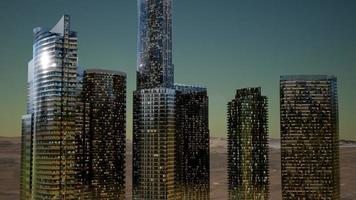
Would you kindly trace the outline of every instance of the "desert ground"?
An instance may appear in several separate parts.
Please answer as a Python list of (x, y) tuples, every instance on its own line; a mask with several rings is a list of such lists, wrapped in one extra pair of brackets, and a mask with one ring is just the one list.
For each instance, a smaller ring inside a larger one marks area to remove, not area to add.
[[(10, 138), (0, 137), (0, 200), (12, 200), (19, 199), (20, 163), (20, 138)], [(227, 198), (227, 183), (226, 160), (226, 140), (222, 138), (211, 138), (211, 145), (210, 153), (211, 159), (211, 200), (222, 200)], [(340, 150), (341, 184), (341, 200), (356, 200), (356, 192), (355, 188), (356, 182), (356, 145), (352, 142), (342, 142)], [(275, 200), (281, 200), (280, 171), (280, 154), (278, 140), (271, 140), (270, 145), (270, 195), (270, 199)], [(127, 193), (128, 199), (131, 199), (131, 159), (132, 153), (131, 142), (128, 140), (127, 151)]]

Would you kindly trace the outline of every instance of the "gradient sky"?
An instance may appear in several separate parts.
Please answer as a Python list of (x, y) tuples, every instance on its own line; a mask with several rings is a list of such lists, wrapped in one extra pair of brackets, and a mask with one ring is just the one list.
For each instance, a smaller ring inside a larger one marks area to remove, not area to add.
[[(356, 139), (356, 89), (356, 1), (352, 0), (235, 0), (174, 0), (173, 48), (176, 83), (201, 84), (207, 86), (210, 99), (210, 128), (212, 136), (226, 136), (226, 105), (234, 96), (236, 88), (261, 86), (263, 94), (269, 97), (270, 137), (275, 138), (279, 137), (279, 76), (291, 74), (324, 74), (338, 76), (340, 122), (341, 139)], [(27, 62), (31, 59), (32, 51), (33, 28), (38, 26), (51, 28), (64, 13), (72, 15), (72, 28), (79, 33), (79, 64), (85, 68), (102, 68), (125, 71), (128, 75), (127, 133), (131, 138), (132, 122), (132, 92), (135, 88), (137, 15), (136, 0), (2, 0), (0, 8), (0, 22), (1, 26), (0, 37), (0, 136), (19, 136), (21, 132), (21, 115), (25, 113), (26, 97)]]

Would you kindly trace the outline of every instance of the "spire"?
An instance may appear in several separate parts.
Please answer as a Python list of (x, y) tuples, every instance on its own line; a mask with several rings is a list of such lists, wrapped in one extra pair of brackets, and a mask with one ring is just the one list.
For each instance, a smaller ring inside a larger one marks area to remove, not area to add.
[(50, 32), (58, 33), (59, 34), (64, 35), (65, 29), (69, 29), (70, 16), (68, 15), (63, 15), (59, 21), (57, 23), (51, 30)]

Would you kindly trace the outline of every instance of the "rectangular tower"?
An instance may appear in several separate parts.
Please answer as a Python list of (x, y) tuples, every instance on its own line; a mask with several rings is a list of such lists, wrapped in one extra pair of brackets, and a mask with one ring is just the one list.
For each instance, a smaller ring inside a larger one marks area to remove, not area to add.
[(138, 4), (139, 17), (138, 40), (137, 65), (137, 89), (134, 93), (133, 112), (133, 199), (159, 200), (176, 198), (175, 185), (175, 108), (174, 71), (174, 67), (172, 63), (172, 19), (171, 8), (172, 0), (137, 0)]
[(250, 200), (254, 199), (259, 200), (268, 200), (269, 194), (268, 149), (268, 117), (267, 98), (261, 95), (261, 88), (247, 88), (238, 90), (234, 99), (228, 103), (228, 200)]
[(133, 129), (134, 133), (133, 138), (133, 199), (138, 200), (144, 199), (151, 200), (176, 199), (175, 184), (175, 90), (167, 88), (157, 88), (155, 89), (142, 89), (134, 93), (134, 114)]
[(183, 85), (179, 85), (175, 84), (176, 94), (176, 162), (177, 192), (181, 193), (181, 199), (188, 200), (192, 199), (197, 200), (208, 200), (210, 195), (209, 190), (210, 171), (209, 152), (209, 140), (208, 101), (207, 90), (203, 87)]
[(339, 170), (338, 113), (337, 90), (336, 77), (332, 76), (314, 75), (301, 75), (297, 76), (282, 76), (280, 82), (280, 97), (281, 135), (282, 195), (284, 200), (305, 199), (331, 199), (335, 200), (340, 199), (340, 190), (339, 181), (340, 177)]
[(126, 136), (126, 74), (118, 71), (100, 70), (92, 70), (84, 71), (83, 84), (83, 91), (81, 95), (82, 111), (82, 122), (81, 139), (78, 143), (81, 149), (80, 160), (82, 182), (84, 199), (88, 199), (125, 200), (125, 158)]

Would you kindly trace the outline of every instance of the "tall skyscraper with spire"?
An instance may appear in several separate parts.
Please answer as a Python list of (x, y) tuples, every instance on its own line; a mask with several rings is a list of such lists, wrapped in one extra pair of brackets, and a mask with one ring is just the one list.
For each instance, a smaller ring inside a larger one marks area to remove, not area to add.
[(138, 35), (137, 78), (137, 89), (148, 89), (161, 87), (166, 88), (174, 88), (174, 66), (172, 62), (172, 0), (138, 0), (138, 8), (139, 16), (138, 18), (139, 22)]
[(176, 199), (175, 176), (175, 92), (173, 82), (172, 45), (172, 31), (171, 0), (157, 0), (153, 1), (145, 0), (138, 0), (139, 20), (138, 40), (137, 81), (137, 89), (134, 93), (133, 134), (133, 199)]
[(21, 196), (22, 199), (76, 199), (78, 194), (76, 180), (76, 142), (75, 138), (76, 134), (76, 106), (77, 100), (76, 96), (77, 84), (77, 33), (71, 30), (70, 25), (70, 16), (64, 15), (52, 29), (40, 28), (34, 28), (33, 57), (29, 64), (28, 89), (28, 103), (27, 115), (23, 117), (22, 169)]
[[(174, 83), (174, 66), (172, 62), (172, 0), (138, 0), (139, 19), (138, 40), (137, 71), (137, 89), (134, 93), (133, 134), (133, 199), (183, 199), (182, 191), (190, 191), (186, 199), (208, 199), (209, 194), (209, 151), (208, 112), (206, 90), (198, 95), (199, 92), (192, 92), (183, 99), (182, 92), (176, 90)], [(202, 120), (196, 123), (186, 123), (180, 120), (179, 129), (182, 137), (177, 137), (177, 107), (180, 114), (184, 114), (186, 119), (194, 118)], [(184, 167), (194, 167), (194, 177), (189, 177), (185, 174), (178, 174), (177, 170), (182, 169), (184, 172)], [(184, 155), (179, 144), (188, 144), (194, 152), (188, 152), (184, 148)], [(199, 99), (200, 106), (189, 103)], [(190, 141), (184, 141), (195, 136), (198, 140)], [(187, 126), (197, 127), (189, 132)], [(203, 156), (194, 158), (188, 155), (199, 155)], [(181, 163), (190, 161), (188, 166)], [(196, 110), (184, 111), (192, 107)], [(177, 102), (178, 94), (182, 101)], [(201, 143), (194, 143), (194, 141), (204, 141)], [(179, 154), (181, 159), (176, 159)], [(177, 106), (179, 102), (183, 104)], [(199, 177), (200, 172), (203, 176)]]

